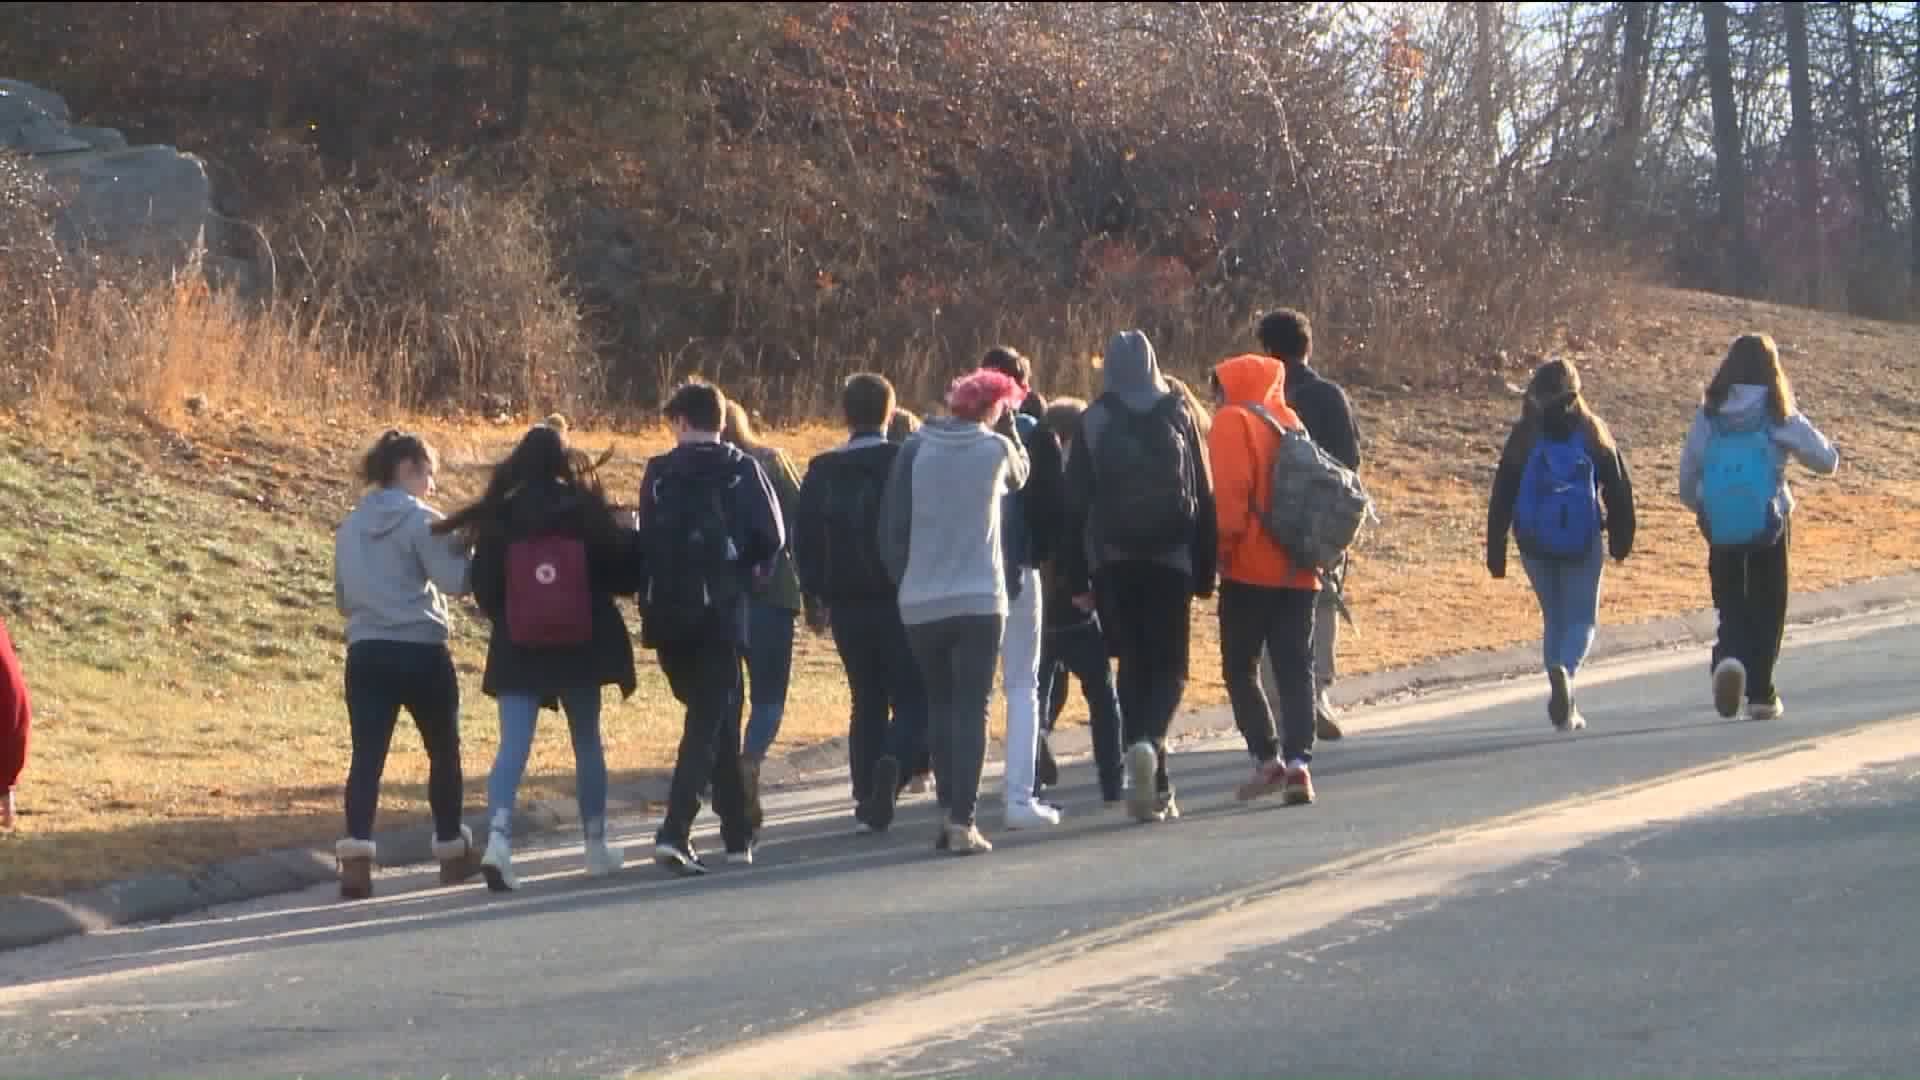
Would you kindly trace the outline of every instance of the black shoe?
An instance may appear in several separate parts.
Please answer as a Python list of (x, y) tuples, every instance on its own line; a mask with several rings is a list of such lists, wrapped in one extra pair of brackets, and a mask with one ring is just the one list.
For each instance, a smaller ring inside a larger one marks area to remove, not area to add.
[(697, 876), (707, 873), (708, 868), (690, 841), (673, 841), (662, 838), (656, 840), (654, 857), (656, 864), (680, 876)]
[(1038, 742), (1036, 765), (1036, 776), (1037, 788), (1049, 788), (1059, 786), (1059, 771), (1057, 763), (1051, 752), (1046, 735), (1041, 735)]
[(897, 759), (891, 756), (884, 756), (875, 763), (869, 791), (869, 801), (861, 820), (875, 832), (885, 832), (893, 822), (900, 785), (900, 765)]
[(1549, 668), (1547, 673), (1550, 681), (1550, 698), (1548, 708), (1550, 721), (1555, 729), (1568, 730), (1572, 711), (1572, 700), (1570, 680), (1566, 669), (1557, 665)]

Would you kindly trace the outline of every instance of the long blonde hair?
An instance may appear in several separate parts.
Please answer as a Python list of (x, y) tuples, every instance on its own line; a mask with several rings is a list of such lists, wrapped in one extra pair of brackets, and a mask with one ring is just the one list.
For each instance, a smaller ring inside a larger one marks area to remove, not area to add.
[(723, 425), (721, 437), (724, 441), (748, 453), (770, 449), (767, 445), (759, 439), (747, 410), (738, 401), (728, 398), (723, 405)]
[(1708, 414), (1717, 414), (1735, 385), (1755, 385), (1767, 388), (1770, 412), (1775, 423), (1783, 423), (1797, 411), (1796, 400), (1780, 358), (1777, 345), (1771, 336), (1762, 333), (1740, 335), (1731, 345), (1720, 367), (1703, 394), (1703, 405)]

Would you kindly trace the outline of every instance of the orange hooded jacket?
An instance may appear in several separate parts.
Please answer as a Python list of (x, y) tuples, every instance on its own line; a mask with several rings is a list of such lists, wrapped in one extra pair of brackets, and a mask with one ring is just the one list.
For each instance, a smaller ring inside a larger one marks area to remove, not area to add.
[(1277, 359), (1255, 355), (1240, 355), (1224, 361), (1214, 369), (1215, 380), (1224, 391), (1225, 403), (1216, 413), (1207, 440), (1213, 474), (1221, 578), (1249, 585), (1317, 591), (1318, 578), (1311, 570), (1298, 568), (1285, 550), (1272, 539), (1259, 519), (1270, 498), (1268, 480), (1280, 437), (1245, 405), (1257, 402), (1285, 428), (1303, 428), (1300, 418), (1285, 402), (1285, 366)]

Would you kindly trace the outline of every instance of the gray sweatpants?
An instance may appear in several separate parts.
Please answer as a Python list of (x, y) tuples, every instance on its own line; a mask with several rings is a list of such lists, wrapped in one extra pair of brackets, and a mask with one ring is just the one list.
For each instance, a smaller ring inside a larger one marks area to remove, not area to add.
[[(1335, 654), (1340, 616), (1331, 591), (1323, 590), (1317, 595), (1313, 639), (1316, 702), (1334, 682), (1337, 674)], [(1270, 656), (1263, 649), (1261, 659), (1261, 674), (1263, 686), (1270, 701), (1278, 699), (1278, 692)]]
[(973, 825), (986, 752), (988, 719), (1006, 620), (1000, 615), (954, 617), (907, 627), (908, 636), (924, 682), (929, 710), (929, 742), (937, 789), (950, 808), (950, 821), (957, 825)]

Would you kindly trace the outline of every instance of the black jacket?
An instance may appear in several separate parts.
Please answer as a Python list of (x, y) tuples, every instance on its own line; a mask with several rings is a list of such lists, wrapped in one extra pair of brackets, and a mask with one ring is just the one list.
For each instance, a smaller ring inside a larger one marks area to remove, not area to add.
[(1603, 443), (1594, 427), (1583, 415), (1565, 410), (1554, 410), (1539, 418), (1525, 417), (1512, 428), (1502, 454), (1489, 503), (1487, 527), (1487, 567), (1496, 578), (1505, 576), (1508, 539), (1525, 466), (1543, 429), (1555, 440), (1565, 440), (1576, 427), (1585, 427), (1587, 450), (1593, 461), (1602, 501), (1603, 522), (1611, 558), (1624, 561), (1632, 552), (1636, 528), (1636, 516), (1630, 473), (1623, 454)]
[[(650, 460), (643, 476), (638, 506), (642, 530), (656, 505), (656, 483), (666, 471), (693, 471), (711, 478), (715, 484), (730, 484), (733, 496), (726, 512), (738, 553), (737, 564), (743, 585), (734, 627), (737, 644), (746, 648), (748, 608), (756, 571), (772, 573), (772, 562), (787, 544), (786, 529), (777, 495), (761, 466), (750, 456), (730, 445), (705, 441), (684, 443), (668, 453)], [(635, 591), (645, 590), (646, 579), (642, 576)]]
[[(874, 432), (812, 458), (801, 483), (791, 537), (796, 567), (804, 593), (831, 608), (846, 606), (891, 606), (897, 604), (897, 591), (883, 564), (868, 568), (872, 578), (861, 586), (851, 588), (829, 581), (830, 554), (834, 540), (827, 515), (828, 498), (837, 485), (864, 480), (883, 494), (901, 446)], [(874, 534), (867, 549), (879, 558), (877, 506)]]
[(1360, 432), (1348, 397), (1340, 386), (1322, 377), (1309, 364), (1287, 364), (1285, 390), (1286, 403), (1297, 413), (1313, 442), (1350, 470), (1358, 471), (1361, 467)]
[[(637, 591), (641, 571), (637, 533), (617, 527), (581, 493), (555, 482), (521, 491), (508, 502), (499, 520), (480, 523), (472, 566), (473, 597), (492, 623), (482, 689), (486, 695), (533, 694), (550, 707), (559, 694), (616, 684), (627, 697), (637, 688), (633, 643), (614, 598)], [(514, 644), (506, 630), (507, 548), (513, 541), (552, 530), (586, 540), (593, 607), (593, 637), (587, 645), (567, 648), (534, 648)]]

